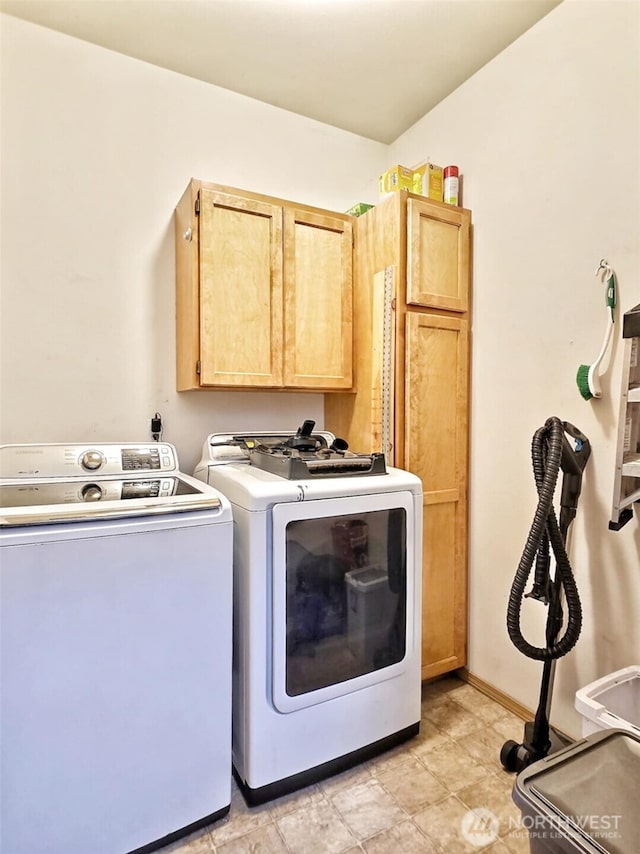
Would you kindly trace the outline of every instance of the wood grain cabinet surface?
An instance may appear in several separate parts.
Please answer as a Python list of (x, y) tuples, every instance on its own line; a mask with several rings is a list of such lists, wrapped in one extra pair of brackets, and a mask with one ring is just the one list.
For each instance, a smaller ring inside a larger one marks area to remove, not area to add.
[(423, 483), (424, 505), (422, 585), (422, 678), (430, 678), (467, 664), (467, 513), (469, 394), (470, 211), (401, 192), (395, 193), (358, 218), (355, 225), (355, 344), (357, 379), (355, 393), (325, 395), (325, 428), (347, 439), (354, 451), (384, 451), (390, 463), (418, 474)]
[(352, 271), (353, 245), (352, 217), (193, 179), (175, 210), (176, 260), (177, 389), (238, 388), (333, 390), (353, 387)]

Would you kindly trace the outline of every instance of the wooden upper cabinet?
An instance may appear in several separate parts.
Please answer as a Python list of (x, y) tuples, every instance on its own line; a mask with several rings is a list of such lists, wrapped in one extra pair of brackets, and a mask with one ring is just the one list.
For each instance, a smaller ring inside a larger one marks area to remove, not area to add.
[(223, 385), (276, 387), (282, 385), (282, 300), (283, 292), (282, 269), (282, 210), (279, 206), (202, 188), (200, 196), (200, 362), (200, 380), (203, 385)]
[(470, 212), (464, 209), (409, 197), (407, 203), (407, 301), (410, 304), (466, 313), (469, 308), (469, 244)]
[(176, 209), (176, 317), (178, 390), (217, 388), (347, 390), (352, 387), (353, 320), (352, 315), (352, 217), (217, 185), (192, 180)]
[(285, 319), (284, 382), (286, 387), (349, 389), (352, 385), (352, 349), (353, 333), (352, 302), (352, 227), (350, 221), (297, 208), (284, 207), (284, 315)]

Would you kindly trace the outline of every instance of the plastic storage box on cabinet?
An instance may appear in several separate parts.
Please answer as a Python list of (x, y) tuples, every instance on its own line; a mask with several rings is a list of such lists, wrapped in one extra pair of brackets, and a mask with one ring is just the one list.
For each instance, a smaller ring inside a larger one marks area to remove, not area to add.
[(598, 731), (615, 728), (620, 728), (640, 735), (640, 665), (633, 665), (610, 674), (590, 684), (576, 692), (575, 706), (582, 716), (582, 733), (584, 737)]
[(513, 800), (521, 811), (523, 829), (528, 830), (531, 854), (619, 854), (638, 854), (640, 850), (640, 815), (638, 810), (637, 793), (640, 782), (640, 736), (621, 730), (606, 730), (592, 735), (524, 769), (517, 777), (513, 791)]

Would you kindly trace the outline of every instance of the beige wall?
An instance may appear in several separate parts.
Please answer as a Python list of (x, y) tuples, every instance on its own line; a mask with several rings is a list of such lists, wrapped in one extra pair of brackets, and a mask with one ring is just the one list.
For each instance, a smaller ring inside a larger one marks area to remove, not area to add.
[[(576, 650), (559, 664), (554, 709), (554, 722), (577, 735), (580, 728), (572, 703), (576, 688), (625, 664), (640, 662), (640, 522), (637, 516), (621, 533), (608, 532), (621, 368), (621, 342), (616, 341), (600, 401), (584, 403), (574, 384), (578, 364), (594, 361), (606, 322), (601, 288), (592, 273), (603, 255), (618, 272), (622, 310), (640, 302), (639, 3), (567, 0), (388, 148), (381, 145), (0, 14), (2, 78), (1, 388), (0, 441), (144, 440), (151, 414), (158, 409), (165, 417), (165, 438), (176, 444), (186, 471), (194, 465), (207, 432), (248, 426), (285, 428), (309, 416), (322, 423), (322, 396), (217, 392), (177, 394), (174, 390), (173, 208), (191, 175), (342, 211), (356, 201), (375, 201), (375, 177), (387, 165), (425, 160), (459, 164), (464, 175), (463, 202), (474, 210), (473, 390), (471, 452), (470, 669), (529, 707), (536, 705), (540, 668), (510, 647), (505, 628), (506, 599), (536, 503), (528, 453), (532, 434), (551, 414), (574, 423), (592, 440), (593, 457), (586, 472), (571, 553), (584, 605), (584, 630)], [(545, 614), (535, 613), (527, 621), (538, 633)]]
[(230, 392), (175, 392), (173, 209), (192, 176), (341, 211), (359, 200), (354, 190), (377, 175), (384, 161), (386, 146), (5, 15), (0, 15), (2, 106), (1, 385), (0, 438), (2, 442), (116, 440), (140, 441), (149, 438), (149, 420), (156, 410), (163, 414), (166, 440), (176, 444), (183, 469), (193, 470), (208, 432), (238, 429), (288, 429), (311, 417), (322, 427), (322, 395)]
[[(640, 302), (640, 3), (565, 1), (392, 145), (390, 161), (411, 165), (430, 156), (433, 162), (458, 164), (464, 176), (464, 204), (473, 210), (474, 236), (473, 359), (470, 512), (470, 670), (531, 708), (536, 706), (541, 666), (525, 659), (510, 645), (505, 628), (507, 597), (533, 515), (536, 498), (529, 448), (534, 431), (552, 414), (579, 427), (592, 442), (592, 456), (585, 473), (570, 553), (584, 608), (584, 625), (578, 645), (558, 666), (552, 718), (577, 736), (581, 723), (573, 708), (575, 689), (623, 666), (640, 662), (640, 513), (619, 533), (608, 531), (613, 485), (622, 352), (619, 329), (599, 401), (584, 402), (576, 388), (577, 366), (596, 360), (607, 321), (603, 287), (593, 274), (604, 255), (618, 273), (620, 310), (627, 310)], [(533, 641), (541, 646), (546, 609), (528, 600), (525, 619)]]

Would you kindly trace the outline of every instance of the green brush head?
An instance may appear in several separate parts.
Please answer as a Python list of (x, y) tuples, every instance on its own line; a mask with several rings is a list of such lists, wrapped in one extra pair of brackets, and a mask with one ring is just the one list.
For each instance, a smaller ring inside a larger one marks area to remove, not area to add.
[(613, 272), (607, 281), (606, 302), (607, 307), (610, 307), (612, 322), (615, 320), (614, 310), (616, 305), (616, 289), (615, 278)]
[(577, 372), (576, 379), (577, 385), (581, 395), (586, 400), (590, 400), (593, 396), (589, 384), (589, 375), (590, 365), (580, 365)]

